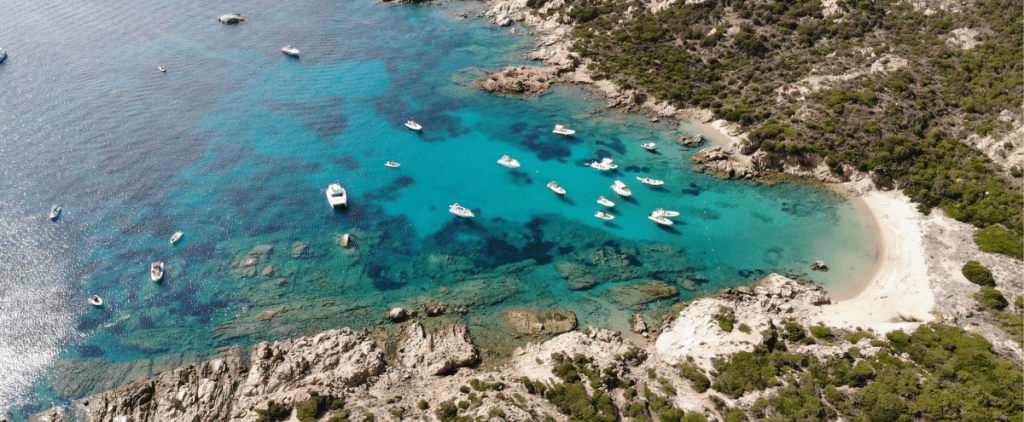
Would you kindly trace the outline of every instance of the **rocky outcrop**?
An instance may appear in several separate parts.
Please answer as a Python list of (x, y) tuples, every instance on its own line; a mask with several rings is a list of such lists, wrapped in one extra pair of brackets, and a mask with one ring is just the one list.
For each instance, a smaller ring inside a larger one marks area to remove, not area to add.
[(399, 350), (399, 359), (404, 366), (413, 370), (422, 376), (444, 375), (450, 373), (458, 368), (475, 364), (479, 359), (479, 353), (465, 325), (449, 324), (436, 331), (428, 332), (420, 322), (413, 322), (405, 330), (406, 339)]
[(841, 171), (830, 168), (821, 157), (811, 154), (800, 157), (771, 153), (758, 149), (761, 145), (743, 137), (724, 146), (716, 146), (702, 150), (690, 157), (691, 162), (699, 164), (694, 170), (711, 174), (728, 179), (753, 179), (773, 173), (782, 173), (793, 176), (813, 179), (828, 183), (837, 183), (862, 180), (869, 176), (848, 165), (842, 165)]
[(486, 92), (505, 94), (538, 94), (547, 90), (556, 77), (554, 68), (548, 67), (520, 66), (503, 68), (497, 71), (485, 71), (486, 76), (476, 81), (477, 85)]
[(705, 143), (705, 139), (702, 134), (698, 134), (693, 136), (681, 136), (676, 138), (675, 141), (681, 145), (689, 147), (699, 147)]
[(603, 292), (606, 300), (620, 309), (639, 311), (640, 307), (650, 302), (674, 297), (678, 295), (678, 291), (675, 287), (659, 281), (651, 280), (645, 280), (625, 285), (618, 285), (608, 289)]
[(810, 268), (813, 270), (822, 271), (828, 271), (828, 268), (826, 264), (822, 261), (815, 261), (815, 262), (811, 264)]
[(544, 311), (520, 310), (515, 310), (507, 311), (504, 315), (507, 322), (512, 329), (517, 333), (523, 335), (547, 335), (563, 333), (575, 329), (577, 325), (577, 319), (574, 312), (564, 309), (555, 307)]

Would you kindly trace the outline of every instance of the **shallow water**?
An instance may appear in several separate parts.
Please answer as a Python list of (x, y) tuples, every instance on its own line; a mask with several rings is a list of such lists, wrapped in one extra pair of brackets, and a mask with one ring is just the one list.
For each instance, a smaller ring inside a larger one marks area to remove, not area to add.
[[(823, 259), (833, 270), (807, 276), (836, 290), (869, 269), (875, 249), (864, 215), (839, 196), (798, 185), (755, 186), (691, 172), (690, 151), (673, 144), (673, 137), (698, 132), (691, 126), (647, 122), (640, 116), (593, 112), (606, 104), (581, 89), (561, 87), (534, 99), (483, 94), (472, 83), (482, 69), (521, 63), (533, 39), (457, 15), (482, 11), (479, 2), (438, 7), (396, 6), (369, 2), (253, 1), (203, 4), (188, 2), (8, 2), (0, 43), (11, 55), (0, 67), (0, 261), (0, 413), (10, 411), (16, 419), (58, 403), (215, 353), (219, 347), (296, 336), (341, 326), (374, 327), (388, 308), (442, 300), (467, 312), (444, 320), (468, 324), (478, 344), (500, 356), (518, 343), (500, 317), (508, 308), (561, 306), (576, 312), (581, 324), (626, 329), (626, 318), (639, 310), (652, 319), (676, 301), (755, 281), (771, 271), (805, 273), (811, 261)], [(328, 209), (322, 190), (335, 180), (347, 186), (352, 207), (340, 213)], [(660, 280), (680, 294), (663, 300), (633, 293), (641, 280)], [(682, 212), (669, 229), (645, 218), (657, 206)], [(617, 203), (610, 223), (592, 217), (601, 194)], [(167, 278), (159, 285), (148, 280), (147, 267), (155, 259), (167, 262)], [(617, 172), (598, 172), (582, 164), (610, 155), (620, 166)], [(215, 17), (235, 10), (251, 18), (238, 26), (219, 26)], [(609, 187), (618, 178), (634, 189), (632, 200), (618, 199)], [(446, 210), (455, 201), (474, 210), (476, 219), (460, 220)], [(495, 163), (507, 153), (523, 165), (512, 171)], [(574, 138), (550, 133), (556, 123), (579, 130)], [(43, 216), (54, 202), (65, 208), (56, 223)], [(664, 179), (664, 188), (642, 186), (637, 175)], [(278, 50), (289, 43), (303, 51), (300, 59), (286, 57)], [(84, 301), (91, 293), (104, 297), (104, 309), (92, 309)], [(407, 130), (401, 124), (410, 117), (424, 125), (423, 134)], [(569, 193), (560, 198), (544, 186), (556, 179)], [(338, 234), (352, 233), (354, 245), (343, 249), (335, 241)], [(167, 239), (177, 229), (187, 234), (172, 248)], [(648, 140), (661, 145), (656, 154), (638, 147)], [(587, 290), (569, 290), (582, 279), (594, 282)], [(383, 167), (386, 160), (402, 162), (401, 169)]]

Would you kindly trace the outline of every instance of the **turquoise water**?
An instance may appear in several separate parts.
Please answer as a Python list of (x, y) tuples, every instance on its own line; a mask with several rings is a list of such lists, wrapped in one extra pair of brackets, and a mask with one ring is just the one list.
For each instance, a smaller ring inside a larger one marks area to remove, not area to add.
[[(771, 272), (806, 272), (811, 261), (825, 260), (833, 270), (807, 276), (836, 290), (870, 269), (875, 247), (864, 216), (842, 197), (797, 185), (754, 186), (747, 182), (723, 181), (692, 171), (688, 151), (672, 143), (673, 137), (697, 133), (691, 126), (646, 122), (645, 117), (593, 111), (606, 104), (582, 89), (560, 87), (538, 98), (501, 97), (480, 92), (472, 82), (485, 69), (521, 63), (533, 40), (475, 19), (458, 20), (463, 11), (475, 17), (484, 6), (470, 2), (437, 7), (397, 6), (369, 2), (253, 1), (195, 5), (181, 0), (149, 4), (128, 1), (116, 4), (15, 2), (0, 37), (11, 58), (0, 66), (1, 227), (0, 304), (0, 348), (0, 409), (20, 420), (28, 413), (215, 353), (218, 348), (313, 333), (330, 327), (376, 327), (387, 308), (443, 301), (460, 311), (443, 320), (468, 324), (478, 344), (500, 357), (525, 339), (514, 339), (500, 316), (508, 308), (561, 306), (576, 312), (581, 324), (625, 329), (627, 317), (638, 310), (653, 319), (674, 303), (754, 281)], [(351, 207), (341, 213), (328, 208), (322, 189), (336, 180), (348, 187)], [(666, 299), (633, 294), (632, 285), (654, 279), (676, 288), (680, 296)], [(645, 217), (657, 206), (682, 212), (671, 228), (660, 227)], [(593, 217), (601, 194), (617, 203), (610, 223)], [(156, 259), (167, 263), (167, 278), (159, 285), (148, 280), (147, 266)], [(617, 172), (598, 172), (582, 164), (608, 155), (620, 165)], [(251, 18), (238, 26), (218, 26), (215, 17), (236, 10)], [(634, 189), (633, 200), (622, 201), (608, 187), (619, 179)], [(447, 212), (455, 201), (474, 210), (478, 217), (464, 221)], [(54, 202), (65, 208), (57, 223), (42, 216)], [(523, 165), (514, 171), (495, 164), (506, 153)], [(573, 138), (550, 133), (555, 123), (579, 130)], [(84, 302), (92, 293), (104, 297), (106, 307), (94, 310)], [(662, 189), (643, 186), (637, 175), (666, 180)], [(303, 51), (300, 59), (286, 57), (278, 50), (289, 43)], [(563, 199), (544, 187), (553, 179), (569, 192)], [(426, 128), (418, 134), (401, 126), (410, 116)], [(353, 246), (344, 249), (335, 241), (343, 233), (353, 234)], [(661, 145), (653, 155), (638, 146), (649, 140)], [(173, 248), (167, 240), (178, 229), (187, 233)], [(388, 159), (403, 163), (398, 170), (382, 166)], [(580, 278), (593, 285), (578, 291)], [(241, 265), (255, 255), (258, 265)]]

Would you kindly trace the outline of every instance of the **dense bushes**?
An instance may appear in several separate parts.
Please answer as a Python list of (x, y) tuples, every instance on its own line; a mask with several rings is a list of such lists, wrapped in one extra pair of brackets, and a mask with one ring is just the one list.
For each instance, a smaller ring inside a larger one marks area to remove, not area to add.
[(962, 273), (970, 282), (987, 287), (995, 287), (995, 282), (990, 270), (976, 261), (969, 261), (962, 267)]
[(269, 422), (282, 421), (288, 418), (291, 413), (291, 409), (270, 399), (268, 402), (268, 413), (260, 413), (255, 422)]
[(999, 253), (1015, 257), (1018, 259), (1024, 259), (1024, 242), (1022, 242), (1021, 237), (1015, 235), (1000, 225), (992, 225), (987, 228), (980, 230), (975, 234), (974, 239), (981, 251)]
[(696, 392), (701, 393), (705, 392), (711, 385), (710, 379), (699, 369), (691, 365), (682, 364), (678, 365), (681, 376), (691, 381)]
[(1004, 310), (1009, 304), (1001, 292), (989, 287), (984, 287), (974, 295), (975, 300), (984, 308), (996, 310)]

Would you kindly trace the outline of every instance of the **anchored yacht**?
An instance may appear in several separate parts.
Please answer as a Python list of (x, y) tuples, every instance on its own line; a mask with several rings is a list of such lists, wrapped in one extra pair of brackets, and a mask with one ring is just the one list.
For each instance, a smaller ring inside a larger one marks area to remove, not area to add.
[(656, 151), (657, 147), (655, 143), (651, 142), (652, 143), (642, 143), (640, 146), (645, 149), (649, 151)]
[(468, 218), (472, 218), (476, 216), (471, 210), (456, 203), (451, 205), (449, 211), (454, 214), (461, 217)]
[(499, 164), (506, 167), (511, 168), (519, 168), (520, 164), (516, 159), (511, 158), (507, 155), (503, 155), (497, 162)]
[(658, 208), (651, 214), (656, 215), (658, 215), (666, 217), (675, 217), (680, 215), (680, 213), (676, 211), (674, 211), (666, 210), (662, 208)]
[(631, 190), (622, 182), (617, 179), (611, 187), (617, 194), (623, 197), (628, 197), (632, 195)]
[(56, 220), (59, 216), (61, 212), (61, 208), (57, 205), (53, 205), (49, 213), (49, 219), (52, 220)]
[(608, 207), (614, 207), (615, 203), (607, 199), (603, 196), (600, 196), (597, 201), (598, 204)]
[(88, 303), (93, 306), (98, 307), (102, 307), (103, 305), (103, 300), (97, 295), (93, 295), (88, 299)]
[(673, 222), (663, 216), (654, 214), (653, 213), (648, 216), (648, 218), (657, 223), (663, 225), (669, 226), (673, 225)]
[(421, 131), (423, 127), (421, 125), (410, 119), (405, 124), (406, 127), (414, 131)]
[(565, 127), (562, 125), (556, 125), (553, 131), (553, 133), (567, 136), (575, 134), (576, 132), (575, 130), (569, 129)]
[(332, 183), (326, 190), (326, 196), (329, 204), (332, 208), (347, 207), (347, 192), (339, 183)]
[(164, 274), (164, 267), (165, 267), (164, 263), (160, 261), (156, 261), (151, 264), (151, 279), (154, 281), (159, 281), (163, 278)]
[(387, 161), (385, 164), (385, 166), (393, 168), (397, 168), (401, 166), (401, 164), (394, 161)]
[(596, 161), (592, 161), (589, 165), (590, 167), (598, 170), (601, 171), (610, 170), (607, 166), (600, 162)]
[(648, 177), (637, 177), (638, 180), (645, 184), (655, 186), (659, 186), (664, 184), (664, 181), (650, 178)]
[(554, 181), (550, 181), (546, 186), (554, 192), (560, 195), (565, 195), (566, 192), (564, 188), (563, 188)]
[(170, 244), (174, 244), (180, 240), (183, 236), (184, 233), (181, 231), (177, 231), (171, 236), (170, 240)]
[(282, 48), (282, 52), (287, 55), (298, 57), (301, 51), (295, 48), (290, 45), (289, 45)]
[(608, 157), (605, 157), (600, 164), (610, 170), (618, 169), (618, 165), (614, 164), (613, 163), (613, 159)]
[(614, 216), (607, 213), (603, 211), (600, 210), (595, 213), (595, 217), (605, 220), (611, 220), (615, 218)]

